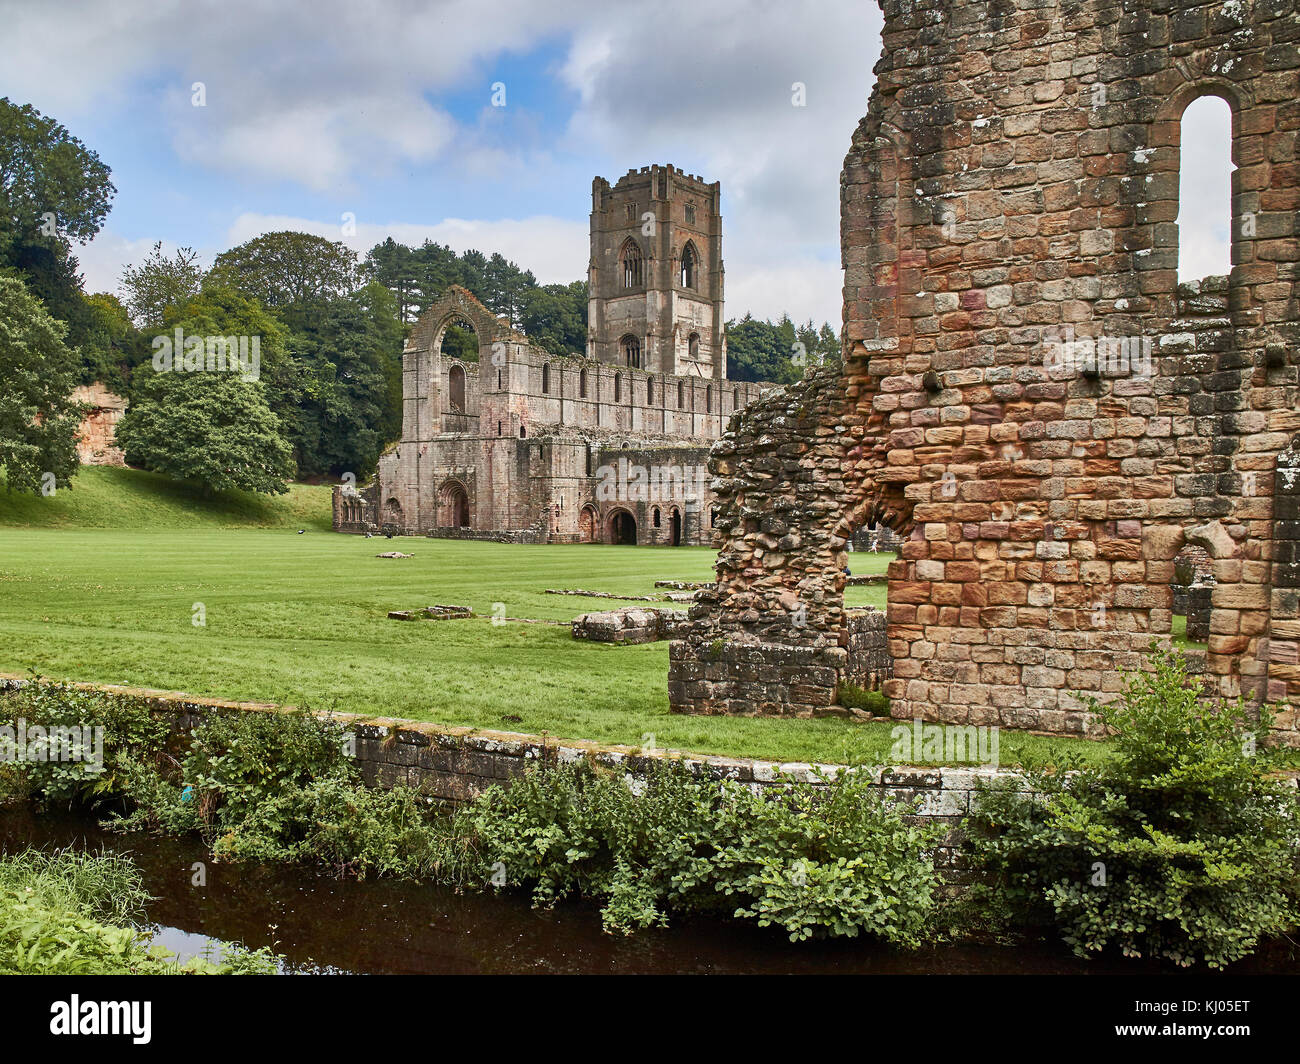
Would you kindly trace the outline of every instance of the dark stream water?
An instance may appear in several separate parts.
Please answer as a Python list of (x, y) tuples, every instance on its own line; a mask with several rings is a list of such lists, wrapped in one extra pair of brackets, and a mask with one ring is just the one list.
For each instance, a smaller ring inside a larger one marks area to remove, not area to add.
[[(1033, 942), (1016, 947), (971, 945), (907, 952), (860, 941), (789, 943), (782, 933), (712, 918), (676, 919), (672, 927), (628, 937), (604, 935), (596, 908), (572, 903), (547, 911), (532, 910), (525, 897), (458, 893), (444, 888), (388, 881), (340, 881), (305, 869), (280, 865), (214, 864), (199, 841), (104, 833), (95, 822), (79, 816), (40, 814), (22, 810), (0, 810), (0, 851), (70, 846), (128, 852), (143, 872), (146, 889), (156, 898), (148, 907), (148, 919), (158, 927), (157, 941), (186, 958), (200, 952), (211, 939), (240, 942), (249, 947), (269, 946), (286, 957), (291, 970), (366, 973), (704, 973), (1049, 974), (1092, 973), (1155, 974), (1168, 969), (1121, 959), (1083, 962), (1056, 944)], [(1300, 974), (1300, 951), (1285, 942), (1272, 942), (1231, 970)], [(192, 865), (200, 860), (206, 864), (206, 887), (191, 886)]]

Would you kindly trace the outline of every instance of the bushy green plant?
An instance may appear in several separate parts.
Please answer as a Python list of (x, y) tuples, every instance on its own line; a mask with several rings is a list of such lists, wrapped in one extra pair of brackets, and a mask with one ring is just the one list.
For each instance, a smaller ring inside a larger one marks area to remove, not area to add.
[[(142, 698), (123, 697), (52, 682), (35, 679), (0, 699), (0, 722), (15, 728), (24, 721), (29, 738), (36, 729), (92, 729), (90, 743), (77, 739), (71, 743), (72, 758), (39, 760), (41, 743), (28, 742), (28, 751), (5, 750), (4, 772), (0, 779), (0, 799), (28, 798), (48, 804), (77, 805), (99, 805), (122, 798), (128, 790), (131, 775), (142, 764), (164, 758), (172, 725)], [(93, 759), (96, 743), (93, 730), (102, 727), (102, 762)], [(45, 756), (58, 752), (56, 744), (45, 743)]]
[(207, 817), (220, 810), (226, 823), (250, 812), (269, 799), (300, 791), (316, 780), (336, 779), (351, 783), (356, 782), (356, 768), (345, 753), (343, 730), (337, 722), (303, 712), (289, 713), (230, 712), (210, 714), (195, 731), (183, 768), (183, 782), (193, 788), (193, 799)]
[(457, 817), (431, 817), (428, 800), (410, 789), (370, 790), (336, 776), (312, 782), (299, 790), (288, 790), (260, 801), (237, 817), (219, 816), (221, 831), (212, 848), (217, 858), (292, 861), (312, 860), (325, 865), (339, 875), (381, 875), (449, 883), (458, 881), (472, 841), (457, 830)]
[(635, 791), (620, 774), (599, 773), (584, 764), (536, 769), (506, 790), (491, 789), (474, 804), (470, 819), (483, 865), (482, 874), (501, 885), (531, 887), (535, 903), (546, 904), (572, 894), (604, 900), (602, 918), (608, 930), (625, 931), (667, 922), (669, 911), (734, 907), (733, 916), (782, 927), (794, 941), (817, 935), (852, 936), (865, 932), (904, 945), (916, 944), (933, 905), (934, 871), (927, 851), (934, 841), (933, 831), (905, 824), (906, 808), (877, 797), (865, 773), (846, 772), (818, 787), (802, 783), (764, 793), (733, 782), (695, 779), (678, 763), (662, 767)]
[(72, 849), (41, 850), (29, 849), (0, 857), (0, 887), (25, 896), (36, 895), (45, 904), (112, 921), (130, 921), (142, 916), (144, 904), (149, 900), (138, 868), (124, 855), (107, 852), (94, 853)]
[(1055, 924), (1076, 953), (1086, 956), (1114, 946), (1129, 956), (1158, 956), (1184, 966), (1200, 961), (1217, 968), (1250, 953), (1259, 939), (1296, 925), (1300, 880), (1295, 789), (1271, 775), (1277, 756), (1264, 746), (1271, 715), (1250, 709), (1242, 700), (1205, 704), (1187, 675), (1184, 659), (1171, 651), (1155, 655), (1153, 672), (1127, 676), (1122, 697), (1112, 706), (1090, 705), (1115, 732), (1112, 759), (1068, 773), (1029, 772), (1026, 781), (1033, 793), (1006, 785), (986, 791), (969, 823), (972, 860), (991, 877), (983, 893), (1019, 920), (1037, 919)]

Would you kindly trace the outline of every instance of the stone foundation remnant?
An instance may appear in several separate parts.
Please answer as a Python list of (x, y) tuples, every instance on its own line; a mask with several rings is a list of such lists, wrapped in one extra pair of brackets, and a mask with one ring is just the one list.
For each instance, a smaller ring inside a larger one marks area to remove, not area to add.
[(467, 619), (475, 616), (469, 607), (454, 605), (439, 604), (424, 607), (416, 610), (406, 611), (395, 610), (388, 613), (387, 618), (406, 621), (423, 620)]
[[(905, 538), (889, 571), (888, 642), (895, 666), (882, 686), (899, 718), (1089, 734), (1095, 726), (1078, 694), (1113, 699), (1126, 671), (1144, 667), (1148, 642), (1171, 633), (1174, 560), (1188, 543), (1205, 549), (1214, 572), (1204, 679), (1214, 693), (1284, 703), (1275, 725), (1280, 740), (1300, 744), (1295, 706), (1300, 694), (1300, 259), (1297, 136), (1300, 126), (1300, 28), (1293, 0), (1229, 4), (1172, 0), (884, 0), (883, 48), (867, 113), (854, 134), (841, 176), (844, 372), (821, 371), (737, 415), (709, 458), (718, 500), (716, 588), (699, 591), (688, 636), (671, 647), (670, 702), (675, 712), (807, 715), (833, 711), (851, 637), (843, 606), (847, 541), (862, 528), (882, 523)], [(1232, 111), (1231, 275), (1179, 284), (1179, 174), (1183, 111), (1204, 94), (1224, 98)]]
[(632, 607), (612, 611), (587, 613), (579, 616), (572, 623), (572, 636), (576, 639), (617, 644), (637, 644), (678, 638), (688, 622), (684, 612), (667, 607), (657, 608)]

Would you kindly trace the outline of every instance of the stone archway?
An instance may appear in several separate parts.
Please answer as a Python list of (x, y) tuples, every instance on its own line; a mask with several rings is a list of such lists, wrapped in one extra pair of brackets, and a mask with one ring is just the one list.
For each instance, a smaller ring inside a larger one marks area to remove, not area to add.
[(466, 374), (462, 365), (457, 363), (452, 365), (448, 371), (448, 403), (450, 412), (457, 413), (466, 413)]
[(448, 528), (467, 528), (471, 526), (470, 505), (468, 491), (462, 482), (453, 479), (445, 482), (439, 490), (438, 499), (438, 526)]
[(598, 515), (595, 507), (588, 505), (581, 510), (579, 521), (579, 527), (580, 541), (584, 543), (590, 543), (598, 541)]
[(615, 545), (637, 545), (637, 528), (634, 516), (628, 510), (620, 509), (612, 512), (608, 518), (608, 543)]
[(400, 530), (405, 528), (404, 513), (400, 501), (394, 497), (390, 497), (384, 504), (383, 521), (384, 525), (391, 525)]

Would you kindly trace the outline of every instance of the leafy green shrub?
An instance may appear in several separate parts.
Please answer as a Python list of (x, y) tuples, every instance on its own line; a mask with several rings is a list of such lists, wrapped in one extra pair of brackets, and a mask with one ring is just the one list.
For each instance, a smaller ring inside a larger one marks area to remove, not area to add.
[(224, 823), (251, 812), (267, 800), (298, 792), (316, 780), (335, 779), (355, 784), (357, 771), (345, 752), (343, 730), (337, 722), (304, 713), (236, 712), (210, 714), (195, 731), (183, 768), (184, 783), (191, 785), (202, 815), (210, 817), (219, 809)]
[[(675, 761), (640, 782), (580, 765), (541, 769), (447, 813), (411, 789), (368, 790), (343, 749), (341, 728), (332, 721), (303, 714), (211, 713), (200, 723), (181, 759), (166, 753), (167, 729), (148, 713), (115, 731), (124, 738), (112, 747), (113, 790), (125, 809), (107, 822), (114, 829), (200, 833), (218, 859), (320, 862), (341, 875), (388, 875), (458, 884), (469, 882), (529, 887), (539, 905), (572, 895), (602, 899), (605, 927), (624, 932), (666, 922), (671, 911), (716, 910), (785, 930), (794, 941), (817, 935), (872, 935), (900, 944), (916, 943), (933, 907), (934, 874), (929, 855), (935, 832), (905, 824), (906, 807), (880, 799), (865, 773), (846, 772), (820, 786), (798, 783), (758, 793), (736, 783), (700, 780)], [(68, 789), (57, 777), (39, 778), (34, 793), (47, 799)], [(97, 941), (102, 965), (122, 943), (112, 935)], [(62, 689), (49, 695), (53, 702), (74, 697)]]
[(1109, 761), (1068, 773), (1027, 773), (1034, 795), (1005, 786), (987, 790), (969, 823), (972, 858), (991, 877), (983, 895), (1015, 918), (1054, 923), (1077, 954), (1085, 956), (1115, 945), (1126, 955), (1162, 957), (1187, 967), (1199, 960), (1218, 968), (1251, 952), (1260, 937), (1280, 933), (1296, 923), (1300, 881), (1295, 791), (1269, 775), (1278, 755), (1263, 746), (1271, 716), (1253, 711), (1242, 702), (1202, 705), (1179, 654), (1158, 653), (1153, 673), (1128, 676), (1122, 698), (1112, 706), (1090, 705), (1116, 733)]
[(410, 789), (370, 790), (336, 776), (312, 782), (300, 790), (288, 790), (263, 800), (237, 817), (219, 816), (222, 832), (213, 845), (214, 856), (224, 858), (285, 861), (316, 861), (329, 867), (338, 875), (378, 875), (456, 883), (472, 842), (457, 830), (457, 817), (438, 818), (430, 816), (429, 801)]
[(109, 824), (117, 830), (159, 830), (170, 833), (199, 832), (218, 859), (319, 862), (341, 874), (456, 880), (468, 841), (457, 841), (452, 823), (430, 817), (429, 802), (409, 789), (369, 790), (360, 783), (355, 765), (345, 754), (343, 730), (336, 722), (302, 713), (285, 714), (236, 712), (211, 714), (193, 733), (190, 748), (173, 779), (152, 771), (147, 765), (134, 765), (131, 780), (132, 811)]
[(503, 885), (531, 886), (535, 903), (546, 904), (572, 894), (605, 900), (602, 917), (607, 929), (625, 931), (667, 922), (668, 911), (710, 909), (739, 903), (732, 915), (783, 928), (795, 942), (815, 935), (854, 936), (864, 932), (904, 946), (917, 943), (933, 906), (934, 871), (927, 851), (935, 840), (935, 831), (905, 824), (908, 808), (879, 798), (865, 773), (846, 772), (818, 787), (802, 783), (764, 794), (731, 781), (698, 780), (674, 762), (653, 773), (638, 794), (620, 775), (598, 773), (584, 763), (534, 770), (505, 790), (493, 787), (475, 802), (470, 815), (485, 878), (495, 871)]
[[(156, 712), (145, 699), (118, 696), (37, 679), (0, 699), (0, 722), (15, 729), (24, 721), (29, 746), (25, 752), (17, 752), (12, 744), (2, 740), (4, 763), (0, 772), (0, 800), (20, 798), (61, 805), (97, 805), (122, 798), (129, 789), (130, 776), (141, 764), (165, 757), (172, 726), (170, 720)], [(81, 737), (70, 740), (70, 760), (47, 759), (58, 752), (56, 743), (30, 741), (37, 727), (47, 732), (66, 728), (71, 736), (90, 728), (88, 743)], [(94, 737), (98, 728), (103, 729), (99, 742)]]

